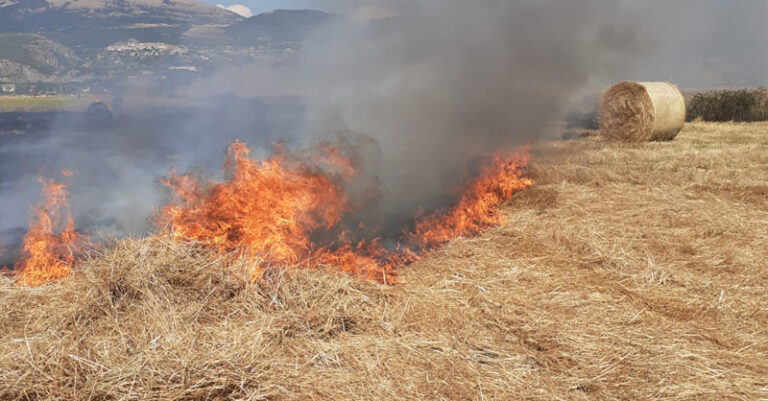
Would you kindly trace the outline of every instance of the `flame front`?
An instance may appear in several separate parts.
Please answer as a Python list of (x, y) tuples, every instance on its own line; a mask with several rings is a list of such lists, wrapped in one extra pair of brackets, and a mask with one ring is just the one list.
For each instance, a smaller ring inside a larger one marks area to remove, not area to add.
[[(328, 145), (321, 145), (306, 162), (291, 156), (277, 145), (275, 155), (263, 161), (253, 160), (245, 144), (238, 141), (230, 146), (224, 169), (230, 178), (223, 182), (204, 182), (191, 175), (172, 174), (163, 181), (173, 192), (178, 201), (166, 205), (156, 216), (157, 224), (168, 228), (173, 239), (217, 250), (223, 256), (245, 259), (250, 262), (252, 280), (258, 280), (269, 267), (288, 268), (326, 266), (361, 278), (392, 284), (398, 281), (395, 266), (417, 260), (420, 252), (435, 248), (458, 237), (476, 235), (486, 228), (502, 224), (504, 220), (498, 208), (518, 191), (532, 185), (532, 180), (523, 177), (528, 161), (527, 150), (512, 154), (499, 154), (468, 184), (454, 207), (433, 213), (417, 221), (413, 230), (402, 235), (397, 249), (387, 249), (376, 240), (365, 242), (351, 242), (339, 222), (352, 211), (344, 187), (356, 174), (353, 162)], [(41, 285), (68, 275), (75, 260), (75, 253), (86, 244), (82, 235), (75, 232), (73, 220), (66, 201), (66, 185), (41, 179), (44, 200), (33, 208), (34, 216), (23, 242), (23, 257), (15, 266), (21, 284)], [(73, 175), (65, 170), (64, 176)]]
[(276, 155), (264, 161), (250, 160), (248, 147), (237, 141), (229, 149), (225, 170), (231, 178), (222, 183), (204, 183), (192, 176), (172, 174), (164, 182), (176, 195), (178, 202), (167, 205), (158, 214), (157, 224), (168, 227), (173, 238), (218, 250), (221, 254), (247, 258), (253, 267), (252, 276), (256, 281), (267, 267), (330, 266), (357, 277), (388, 283), (398, 282), (394, 266), (416, 259), (412, 249), (420, 251), (438, 246), (459, 236), (477, 234), (484, 228), (500, 224), (502, 220), (497, 208), (517, 191), (533, 184), (530, 180), (521, 177), (528, 160), (525, 152), (506, 156), (497, 156), (468, 187), (455, 207), (446, 212), (432, 214), (416, 223), (414, 231), (403, 235), (400, 250), (387, 250), (376, 241), (351, 243), (343, 231), (332, 241), (319, 244), (312, 240), (317, 233), (327, 234), (339, 230), (337, 226), (343, 216), (351, 212), (343, 185), (355, 175), (353, 164), (333, 148), (322, 146), (311, 159), (313, 166), (291, 157), (279, 146)]
[(330, 231), (350, 209), (341, 180), (348, 179), (355, 173), (351, 164), (336, 152), (323, 147), (324, 155), (312, 158), (329, 169), (338, 171), (338, 178), (290, 157), (279, 146), (275, 156), (261, 162), (249, 158), (249, 151), (245, 144), (236, 141), (229, 149), (225, 170), (231, 177), (227, 182), (204, 185), (190, 175), (172, 175), (163, 182), (174, 191), (180, 202), (165, 206), (160, 212), (158, 223), (169, 226), (173, 238), (216, 249), (222, 253), (245, 257), (253, 263), (253, 279), (258, 278), (266, 266), (298, 266), (304, 263), (326, 264), (336, 266), (356, 276), (390, 283), (395, 281), (394, 272), (390, 263), (385, 260), (385, 252), (375, 244), (349, 244), (341, 234), (336, 242), (321, 248), (315, 246), (309, 237), (316, 231)]
[(478, 177), (470, 183), (455, 206), (446, 212), (437, 212), (417, 222), (413, 232), (405, 234), (406, 238), (423, 249), (432, 248), (450, 241), (461, 236), (473, 236), (478, 234), (485, 228), (502, 225), (504, 221), (498, 210), (502, 204), (510, 199), (517, 191), (530, 187), (533, 183), (531, 179), (523, 177), (524, 169), (529, 163), (528, 149), (519, 152), (510, 154), (499, 154), (494, 157), (493, 162), (485, 166)]
[(43, 202), (33, 207), (34, 216), (30, 224), (29, 230), (23, 241), (23, 256), (15, 266), (15, 270), (19, 272), (18, 276), (21, 283), (32, 286), (42, 285), (68, 275), (75, 259), (75, 251), (84, 245), (83, 237), (75, 232), (73, 220), (66, 199), (66, 185), (57, 183), (52, 180), (46, 180), (38, 179), (43, 185)]

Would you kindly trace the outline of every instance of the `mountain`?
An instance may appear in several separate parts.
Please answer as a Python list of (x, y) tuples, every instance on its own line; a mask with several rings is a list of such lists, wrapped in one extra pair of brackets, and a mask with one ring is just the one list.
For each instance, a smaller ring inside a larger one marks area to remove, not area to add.
[(36, 31), (41, 32), (51, 32), (59, 30), (68, 30), (82, 23), (93, 25), (112, 27), (116, 25), (143, 24), (230, 24), (243, 19), (239, 15), (216, 6), (194, 0), (0, 0), (0, 30), (7, 32)]
[(81, 52), (104, 47), (112, 43), (129, 39), (157, 42), (178, 42), (184, 32), (194, 25), (207, 24), (230, 24), (241, 21), (243, 17), (224, 9), (194, 0), (0, 0), (0, 33), (40, 33), (48, 37), (55, 33), (57, 42)]
[(11, 63), (30, 67), (35, 71), (50, 75), (65, 72), (76, 67), (81, 60), (68, 48), (37, 34), (8, 34), (0, 36), (0, 60), (6, 61), (6, 72), (10, 67)]
[(129, 84), (137, 77), (175, 84), (189, 82), (204, 74), (210, 74), (222, 67), (247, 64), (278, 65), (289, 60), (296, 53), (291, 50), (300, 49), (303, 40), (321, 26), (341, 17), (319, 11), (305, 10), (279, 10), (245, 18), (230, 11), (195, 0), (0, 0), (0, 83), (21, 85), (15, 93), (35, 93), (43, 88), (36, 84), (47, 83), (46, 91), (96, 90), (108, 91)]
[(17, 83), (36, 82), (45, 82), (49, 77), (29, 65), (17, 63), (6, 59), (0, 59), (0, 83), (9, 83), (13, 84)]
[(236, 41), (243, 44), (257, 43), (261, 40), (268, 39), (273, 43), (286, 42), (302, 42), (312, 31), (333, 20), (336, 16), (321, 11), (309, 10), (277, 10), (260, 14), (233, 24), (224, 30)]

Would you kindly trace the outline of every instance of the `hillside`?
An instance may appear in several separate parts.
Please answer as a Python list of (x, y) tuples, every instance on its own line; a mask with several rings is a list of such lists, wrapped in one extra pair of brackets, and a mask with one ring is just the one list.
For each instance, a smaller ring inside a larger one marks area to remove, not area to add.
[[(23, 84), (15, 92), (32, 95), (49, 92), (75, 94), (82, 90), (119, 91), (130, 78), (139, 75), (164, 82), (169, 91), (185, 85), (224, 66), (239, 65), (279, 65), (294, 52), (285, 49), (301, 49), (301, 43), (311, 32), (334, 18), (325, 12), (306, 10), (268, 12), (246, 19), (232, 12), (195, 0), (0, 0), (0, 84)], [(49, 84), (40, 88), (40, 83)]]
[(230, 24), (243, 19), (239, 15), (212, 5), (193, 0), (76, 0), (72, 1), (56, 0), (6, 0), (0, 6), (0, 33), (39, 33), (75, 50), (81, 56), (90, 56), (110, 44), (129, 39), (152, 42), (178, 43), (183, 33), (193, 26), (203, 24)]
[(236, 267), (230, 273), (216, 256), (159, 238), (120, 241), (83, 265), (72, 277), (49, 286), (30, 289), (3, 282), (0, 291), (0, 399), (236, 399), (303, 400), (307, 399), (646, 400), (755, 400), (768, 398), (768, 288), (768, 249), (767, 124), (692, 124), (674, 142), (631, 145), (605, 144), (594, 138), (534, 145), (531, 172), (537, 185), (520, 193), (504, 208), (507, 223), (476, 238), (457, 240), (410, 266), (401, 268), (403, 284), (385, 286), (321, 272), (272, 275), (255, 285), (249, 285)]
[[(0, 35), (0, 59), (13, 63), (27, 66), (47, 75), (53, 75), (64, 74), (68, 71), (77, 67), (81, 60), (68, 48), (37, 34), (10, 34), (8, 35)], [(0, 70), (0, 79), (9, 75)]]
[(307, 10), (276, 10), (271, 12), (263, 13), (233, 24), (226, 28), (226, 32), (239, 43), (252, 43), (266, 38), (275, 42), (299, 42), (306, 38), (313, 30), (330, 21), (334, 16), (321, 11)]
[(0, 5), (0, 29), (4, 32), (45, 32), (66, 31), (74, 29), (81, 29), (83, 25), (113, 28), (118, 25), (126, 26), (132, 24), (226, 24), (235, 22), (243, 18), (236, 14), (218, 7), (195, 0), (22, 0), (4, 0)]

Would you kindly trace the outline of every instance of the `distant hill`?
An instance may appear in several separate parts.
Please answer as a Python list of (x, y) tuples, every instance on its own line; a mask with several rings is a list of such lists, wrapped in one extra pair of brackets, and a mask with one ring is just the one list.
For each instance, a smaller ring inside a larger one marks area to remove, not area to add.
[(49, 77), (29, 65), (19, 63), (4, 59), (0, 59), (0, 83), (14, 83), (37, 82), (42, 82), (48, 80)]
[[(0, 0), (0, 83), (27, 84), (41, 83), (60, 84), (89, 82), (104, 90), (118, 87), (134, 76), (153, 76), (165, 82), (188, 82), (198, 74), (205, 74), (227, 65), (249, 63), (279, 63), (291, 57), (292, 52), (284, 52), (286, 48), (299, 49), (302, 41), (316, 29), (340, 17), (320, 11), (304, 10), (279, 10), (245, 18), (230, 11), (195, 0)], [(82, 84), (82, 90), (89, 90), (88, 84)]]
[(102, 26), (110, 26), (132, 24), (204, 24), (208, 23), (227, 24), (239, 21), (242, 17), (225, 9), (195, 0), (0, 0), (0, 30), (6, 32), (36, 31), (43, 32), (73, 29), (79, 23)]
[(81, 60), (72, 50), (37, 34), (6, 34), (0, 36), (0, 60), (7, 61), (6, 66), (13, 64), (24, 65), (44, 74), (53, 75), (59, 74), (75, 68)]
[(171, 43), (178, 42), (182, 34), (192, 26), (202, 24), (230, 24), (241, 21), (243, 17), (224, 9), (194, 0), (0, 0), (0, 33), (40, 33), (50, 37), (55, 32), (57, 41), (82, 53), (95, 48), (102, 48), (109, 44), (130, 38), (142, 41), (165, 42)]
[(321, 11), (309, 10), (277, 10), (260, 14), (233, 24), (224, 30), (236, 41), (243, 44), (254, 43), (266, 38), (274, 42), (300, 42), (314, 30), (332, 20), (336, 16)]

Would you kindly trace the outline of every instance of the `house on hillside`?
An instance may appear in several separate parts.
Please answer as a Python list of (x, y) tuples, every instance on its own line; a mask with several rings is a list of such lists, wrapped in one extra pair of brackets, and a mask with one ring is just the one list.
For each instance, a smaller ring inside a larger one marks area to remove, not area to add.
[(0, 85), (0, 93), (8, 94), (12, 94), (16, 92), (16, 85), (14, 84), (4, 84)]

